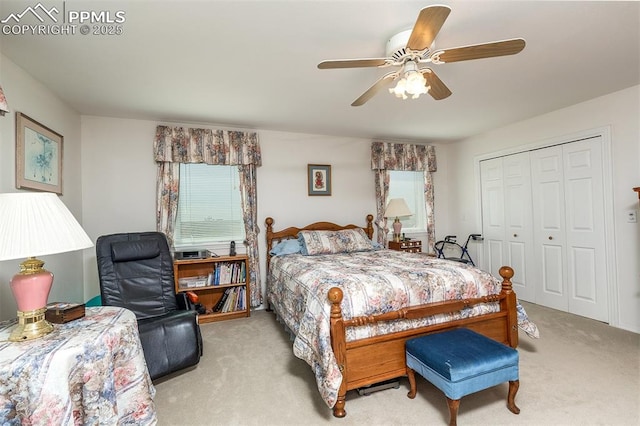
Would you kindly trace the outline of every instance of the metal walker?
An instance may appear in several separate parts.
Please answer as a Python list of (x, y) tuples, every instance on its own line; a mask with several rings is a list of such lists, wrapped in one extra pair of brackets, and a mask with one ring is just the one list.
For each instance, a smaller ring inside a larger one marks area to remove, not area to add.
[(468, 245), (471, 240), (478, 241), (484, 240), (481, 234), (470, 234), (466, 240), (464, 246), (457, 243), (455, 235), (451, 235), (445, 236), (444, 240), (437, 241), (434, 246), (439, 258), (451, 260), (476, 266), (468, 251)]

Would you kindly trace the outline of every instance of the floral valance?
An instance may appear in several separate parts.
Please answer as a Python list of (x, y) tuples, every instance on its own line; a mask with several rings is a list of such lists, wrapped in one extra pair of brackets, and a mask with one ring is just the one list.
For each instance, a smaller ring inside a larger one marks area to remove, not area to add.
[(437, 168), (435, 150), (434, 146), (395, 143), (377, 142), (372, 142), (371, 160), (372, 170), (388, 170), (411, 171), (422, 171), (435, 172)]
[(215, 165), (245, 165), (252, 164), (257, 167), (261, 165), (261, 153), (257, 133), (253, 132), (231, 131), (179, 127), (157, 126), (156, 134), (154, 142), (154, 157), (156, 162), (203, 163)]

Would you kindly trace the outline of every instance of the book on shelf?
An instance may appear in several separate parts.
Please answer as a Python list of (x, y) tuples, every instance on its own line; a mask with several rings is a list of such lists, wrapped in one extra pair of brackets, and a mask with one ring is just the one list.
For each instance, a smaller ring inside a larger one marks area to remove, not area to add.
[(239, 287), (238, 290), (238, 296), (235, 308), (235, 311), (240, 311), (245, 310), (246, 287)]
[(231, 287), (226, 289), (220, 300), (218, 302), (213, 309), (213, 312), (223, 313), (241, 311), (246, 309), (246, 289), (243, 287)]
[(233, 306), (234, 306), (237, 295), (236, 288), (232, 288), (229, 290), (231, 290), (227, 299), (222, 309), (222, 312), (229, 312), (233, 310)]
[(224, 292), (220, 299), (213, 308), (213, 312), (221, 312), (223, 307), (227, 300), (232, 289), (234, 288), (227, 288)]
[(245, 269), (245, 261), (226, 261), (224, 262), (217, 262), (207, 279), (209, 285), (217, 286), (218, 285), (224, 285), (240, 283), (244, 283), (246, 274)]

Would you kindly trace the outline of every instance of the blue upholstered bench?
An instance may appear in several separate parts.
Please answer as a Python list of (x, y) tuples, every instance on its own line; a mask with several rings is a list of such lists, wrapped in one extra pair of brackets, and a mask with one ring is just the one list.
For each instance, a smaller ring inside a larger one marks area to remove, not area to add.
[(459, 328), (453, 330), (428, 335), (408, 340), (406, 344), (406, 354), (407, 374), (410, 384), (409, 398), (415, 398), (416, 390), (415, 373), (419, 374), (443, 392), (447, 398), (450, 414), (450, 426), (456, 425), (460, 397), (509, 381), (507, 404), (508, 409), (517, 415), (521, 411), (515, 404), (515, 398), (519, 385), (519, 356), (516, 350), (466, 328)]

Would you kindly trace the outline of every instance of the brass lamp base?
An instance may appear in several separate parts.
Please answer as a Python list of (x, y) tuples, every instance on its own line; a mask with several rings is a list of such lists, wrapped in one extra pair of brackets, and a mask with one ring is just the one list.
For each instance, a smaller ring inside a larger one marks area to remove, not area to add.
[(39, 338), (53, 331), (53, 325), (45, 319), (46, 306), (32, 311), (17, 311), (18, 323), (9, 336), (9, 340), (14, 342), (30, 340)]

